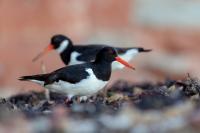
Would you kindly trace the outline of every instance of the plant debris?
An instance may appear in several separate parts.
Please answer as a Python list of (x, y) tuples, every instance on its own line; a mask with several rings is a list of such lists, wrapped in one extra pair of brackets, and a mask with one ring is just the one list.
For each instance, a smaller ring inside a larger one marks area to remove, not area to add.
[[(167, 80), (163, 83), (155, 84), (147, 83), (137, 84), (129, 83), (125, 81), (118, 81), (101, 93), (89, 98), (87, 102), (79, 102), (79, 100), (75, 99), (71, 102), (66, 102), (66, 96), (54, 93), (50, 93), (50, 102), (46, 100), (44, 93), (31, 92), (27, 94), (21, 94), (4, 99), (0, 98), (0, 125), (3, 131), (14, 131), (43, 133), (52, 132), (85, 132), (89, 133), (98, 132), (104, 133), (109, 132), (166, 132), (174, 131), (179, 132), (185, 131), (186, 132), (196, 132), (199, 130), (200, 114), (199, 98), (200, 90), (200, 83), (197, 78), (193, 78), (188, 75), (186, 79), (181, 81)], [(5, 122), (11, 124), (9, 128), (2, 126)], [(18, 127), (26, 127), (23, 130)]]

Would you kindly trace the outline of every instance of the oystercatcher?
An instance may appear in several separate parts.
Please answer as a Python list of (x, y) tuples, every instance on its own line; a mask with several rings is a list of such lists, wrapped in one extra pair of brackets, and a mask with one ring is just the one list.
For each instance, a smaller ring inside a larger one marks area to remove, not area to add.
[(53, 92), (61, 93), (67, 95), (70, 100), (73, 96), (81, 96), (85, 98), (85, 96), (87, 97), (92, 95), (96, 93), (103, 88), (104, 88), (110, 78), (111, 74), (111, 65), (113, 61), (116, 61), (132, 69), (135, 69), (125, 61), (119, 57), (118, 57), (117, 53), (114, 48), (110, 47), (104, 47), (103, 49), (99, 51), (96, 57), (95, 61), (79, 64), (67, 66), (50, 73), (46, 74), (35, 75), (29, 76), (24, 76), (19, 79), (20, 80), (31, 81), (43, 86)]
[[(63, 35), (56, 35), (51, 38), (51, 41), (47, 48), (42, 52), (36, 56), (33, 60), (33, 61), (37, 60), (37, 59), (50, 51), (55, 50), (59, 53), (62, 60), (66, 65), (80, 64), (81, 63), (92, 61), (95, 59), (96, 55), (99, 51), (101, 49), (107, 45), (104, 45), (81, 45), (73, 45), (73, 42), (67, 37)], [(150, 49), (145, 49), (141, 47), (132, 47), (130, 48), (115, 48), (121, 58), (128, 62), (136, 55), (141, 52), (149, 52), (152, 50)], [(123, 68), (124, 66), (118, 63), (114, 62), (113, 61), (112, 68), (114, 70)]]

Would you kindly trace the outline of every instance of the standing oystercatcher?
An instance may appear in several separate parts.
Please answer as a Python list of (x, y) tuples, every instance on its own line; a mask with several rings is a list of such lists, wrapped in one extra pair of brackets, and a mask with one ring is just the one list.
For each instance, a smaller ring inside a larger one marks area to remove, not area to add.
[[(43, 55), (49, 52), (49, 51), (56, 50), (60, 55), (63, 62), (67, 65), (71, 65), (83, 63), (93, 61), (95, 60), (96, 55), (100, 50), (101, 49), (107, 45), (73, 45), (73, 42), (67, 37), (63, 35), (56, 35), (51, 38), (51, 42), (45, 50), (36, 56), (33, 60), (34, 61), (36, 60)], [(133, 47), (131, 48), (115, 48), (121, 58), (128, 62), (136, 55), (141, 52), (148, 52), (152, 50), (148, 49), (145, 49), (141, 47)], [(124, 66), (118, 63), (114, 62), (113, 61), (112, 68), (114, 70), (123, 68)]]
[(19, 79), (20, 80), (31, 81), (39, 84), (50, 90), (50, 91), (65, 94), (67, 95), (70, 100), (73, 96), (83, 96), (84, 98), (92, 95), (96, 93), (103, 88), (104, 88), (110, 78), (111, 74), (111, 65), (113, 61), (117, 61), (129, 68), (134, 69), (134, 68), (125, 61), (119, 57), (118, 57), (117, 53), (114, 48), (110, 47), (104, 47), (103, 49), (99, 51), (96, 57), (95, 61), (80, 64), (67, 66), (50, 73), (46, 74), (35, 75), (29, 76), (24, 76)]

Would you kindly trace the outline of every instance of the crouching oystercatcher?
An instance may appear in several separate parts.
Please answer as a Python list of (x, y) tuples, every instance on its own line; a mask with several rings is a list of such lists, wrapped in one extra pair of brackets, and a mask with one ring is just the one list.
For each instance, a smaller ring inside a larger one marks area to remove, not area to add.
[(70, 100), (73, 96), (79, 96), (83, 98), (89, 97), (90, 96), (96, 93), (100, 90), (105, 87), (109, 80), (111, 75), (111, 65), (113, 61), (116, 61), (120, 63), (129, 68), (134, 69), (134, 68), (125, 61), (118, 56), (116, 51), (114, 48), (110, 47), (104, 47), (103, 49), (99, 51), (96, 57), (95, 61), (80, 64), (67, 66), (50, 73), (46, 74), (35, 75), (29, 76), (23, 76), (18, 80), (31, 81), (43, 86), (48, 89), (52, 92), (62, 93), (67, 95)]
[[(51, 41), (47, 48), (42, 52), (36, 56), (33, 60), (34, 61), (50, 51), (55, 50), (59, 53), (62, 60), (66, 65), (80, 64), (86, 62), (94, 61), (97, 53), (104, 47), (107, 45), (84, 45), (73, 45), (73, 42), (67, 37), (63, 35), (54, 35), (51, 39)], [(132, 47), (130, 48), (115, 48), (118, 53), (119, 57), (120, 57), (126, 61), (128, 62), (135, 56), (139, 53), (144, 52), (149, 52), (152, 50), (150, 49), (145, 49), (141, 47)], [(124, 66), (118, 63), (114, 62), (112, 64), (112, 70), (120, 69), (124, 67)]]

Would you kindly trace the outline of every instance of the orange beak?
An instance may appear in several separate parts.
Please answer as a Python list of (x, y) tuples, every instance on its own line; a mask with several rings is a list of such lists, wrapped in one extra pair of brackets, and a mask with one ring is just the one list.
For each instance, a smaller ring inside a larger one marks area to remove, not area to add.
[(134, 70), (136, 69), (127, 62), (121, 58), (119, 57), (115, 57), (116, 61), (117, 61), (125, 66), (130, 68)]
[(50, 44), (44, 49), (45, 50), (40, 53), (34, 58), (33, 59), (32, 61), (34, 62), (40, 58), (41, 57), (45, 55), (54, 49), (53, 45)]

